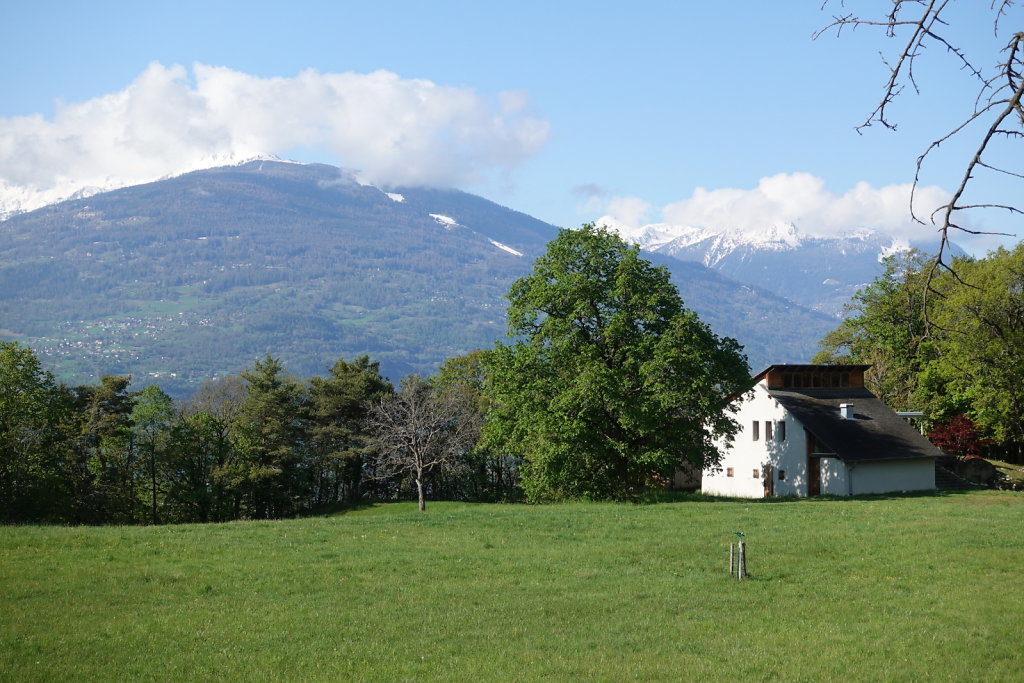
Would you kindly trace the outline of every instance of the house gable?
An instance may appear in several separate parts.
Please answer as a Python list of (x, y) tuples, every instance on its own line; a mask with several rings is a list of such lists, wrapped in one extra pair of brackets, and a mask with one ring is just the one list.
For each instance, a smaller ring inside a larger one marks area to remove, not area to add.
[[(865, 365), (773, 365), (753, 377), (754, 388), (744, 396), (736, 414), (741, 431), (730, 444), (720, 443), (721, 467), (704, 469), (701, 489), (710, 494), (750, 497), (773, 495), (808, 495), (812, 492), (846, 494), (934, 488), (934, 458), (942, 453), (910, 425), (864, 387)], [(762, 482), (754, 481), (760, 473)]]

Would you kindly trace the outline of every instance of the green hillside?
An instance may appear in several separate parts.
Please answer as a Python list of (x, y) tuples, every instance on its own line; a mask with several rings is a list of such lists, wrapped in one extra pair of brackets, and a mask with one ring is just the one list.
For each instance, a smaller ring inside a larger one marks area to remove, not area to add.
[[(545, 506), (437, 504), (421, 515), (409, 504), (388, 504), (303, 520), (158, 527), (0, 527), (0, 679), (7, 680), (608, 680), (1019, 680), (1024, 658), (1020, 648), (1024, 601), (1019, 589), (1024, 543), (1019, 536), (1024, 496), (1009, 491), (844, 500), (714, 501), (696, 498), (648, 505), (604, 504)], [(747, 533), (751, 579), (741, 582), (726, 576), (727, 548), (735, 530)]]
[[(360, 185), (333, 166), (254, 162), (240, 166), (211, 169), (51, 206), (0, 222), (0, 339), (31, 345), (59, 378), (71, 383), (93, 382), (102, 374), (133, 374), (135, 387), (153, 382), (180, 396), (212, 376), (238, 372), (268, 352), (281, 359), (290, 371), (303, 376), (320, 374), (340, 357), (372, 356), (393, 381), (410, 372), (430, 373), (446, 358), (491, 345), (504, 334), (504, 295), (513, 281), (527, 272), (557, 231), (555, 227), (465, 192), (404, 188), (390, 196), (378, 188)], [(721, 334), (738, 338), (747, 348), (753, 364), (806, 360), (834, 322), (757, 288), (736, 283), (697, 264), (654, 256), (669, 265), (686, 302)]]

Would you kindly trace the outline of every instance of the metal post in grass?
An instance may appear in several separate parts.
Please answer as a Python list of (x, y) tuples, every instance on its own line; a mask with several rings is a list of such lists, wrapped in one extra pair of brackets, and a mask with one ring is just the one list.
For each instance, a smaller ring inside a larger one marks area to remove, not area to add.
[(734, 574), (735, 570), (735, 550), (734, 543), (730, 542), (729, 551), (729, 568), (728, 573), (730, 577)]
[[(745, 536), (743, 532), (736, 531), (735, 533), (739, 539), (737, 546), (737, 554), (736, 573), (737, 579), (742, 580), (748, 576), (746, 571)], [(730, 560), (730, 575), (732, 572), (732, 560)], [(732, 557), (732, 550), (729, 555)]]

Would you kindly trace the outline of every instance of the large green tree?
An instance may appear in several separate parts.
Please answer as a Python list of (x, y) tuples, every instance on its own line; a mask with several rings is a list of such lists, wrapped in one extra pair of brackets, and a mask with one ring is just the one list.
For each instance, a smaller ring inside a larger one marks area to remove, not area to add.
[[(509, 502), (521, 499), (522, 493), (519, 481), (520, 458), (479, 443), (468, 456), (469, 469), (467, 474), (442, 482), (449, 497), (481, 501), (498, 501)], [(463, 355), (449, 358), (429, 380), (435, 387), (464, 394), (481, 422), (491, 409), (491, 402), (485, 391), (487, 376), (487, 358), (489, 351), (475, 350)]]
[(380, 374), (379, 363), (364, 355), (351, 362), (340, 359), (333, 364), (327, 377), (314, 377), (310, 379), (312, 476), (314, 505), (336, 502), (342, 499), (353, 500), (360, 496), (363, 460), (368, 444), (364, 421), (369, 407), (393, 392), (393, 386)]
[(135, 523), (141, 520), (140, 484), (145, 478), (132, 442), (131, 417), (133, 398), (128, 390), (131, 380), (130, 376), (103, 375), (98, 385), (84, 385), (75, 388), (75, 430), (77, 434), (75, 445), (75, 500), (77, 521), (89, 523)]
[(922, 369), (932, 350), (926, 314), (926, 306), (934, 307), (937, 298), (933, 292), (930, 298), (926, 282), (931, 257), (918, 251), (909, 251), (888, 257), (885, 261), (885, 270), (875, 281), (857, 292), (846, 308), (847, 315), (837, 328), (819, 342), (819, 351), (813, 360), (820, 363), (860, 363), (872, 365), (865, 377), (868, 387), (885, 402), (897, 410), (919, 409), (921, 398), (918, 389)]
[(1001, 248), (982, 259), (961, 258), (953, 262), (953, 270), (934, 275), (926, 287), (930, 265), (927, 257), (912, 255), (890, 261), (884, 274), (856, 295), (851, 315), (822, 340), (816, 361), (870, 363), (869, 387), (897, 409), (920, 409), (931, 423), (943, 422), (963, 413), (979, 426), (1006, 458), (1017, 459), (1024, 455), (1024, 315), (1024, 243), (1011, 250)]
[(640, 257), (639, 251), (604, 229), (585, 224), (581, 230), (563, 230), (534, 265), (533, 273), (515, 282), (509, 292), (508, 327), (511, 344), (497, 347), (488, 357), (488, 393), (494, 404), (486, 426), (486, 442), (492, 447), (523, 458), (522, 481), (526, 495), (533, 501), (581, 497), (625, 499), (638, 495), (646, 486), (667, 480), (684, 461), (701, 467), (719, 460), (715, 439), (732, 437), (737, 429), (729, 398), (749, 388), (749, 368), (737, 341), (716, 336), (682, 301), (664, 268), (656, 268)]
[(64, 466), (61, 425), (68, 413), (69, 406), (64, 393), (56, 384), (51, 374), (43, 369), (32, 350), (13, 342), (0, 342), (0, 521), (15, 522), (38, 521), (64, 521), (68, 496)]
[(928, 363), (925, 381), (934, 383), (947, 399), (940, 404), (944, 409), (941, 418), (947, 419), (964, 410), (989, 435), (1002, 445), (1014, 444), (1018, 450), (1024, 443), (1024, 243), (1011, 250), (1000, 248), (983, 259), (966, 259), (955, 263), (956, 280), (948, 275), (940, 283), (942, 298), (933, 315), (933, 320), (941, 340), (941, 353)]
[(245, 491), (247, 514), (256, 518), (273, 518), (295, 515), (305, 503), (309, 486), (309, 472), (306, 464), (304, 447), (308, 440), (308, 405), (302, 384), (287, 374), (278, 360), (268, 355), (261, 361), (256, 361), (251, 369), (241, 373), (247, 384), (247, 396), (240, 406), (235, 431), (235, 447), (239, 452), (236, 483)]
[(135, 398), (131, 418), (135, 447), (145, 460), (145, 468), (148, 481), (147, 492), (150, 514), (150, 523), (155, 524), (160, 522), (158, 507), (158, 495), (160, 491), (161, 478), (157, 475), (162, 468), (161, 462), (167, 452), (176, 410), (173, 399), (154, 384), (144, 388)]
[(219, 418), (209, 412), (201, 411), (182, 415), (172, 429), (166, 454), (162, 462), (162, 483), (165, 488), (163, 522), (199, 522), (222, 521), (239, 517), (244, 488), (233, 487), (231, 482), (236, 481), (235, 456), (226, 426)]

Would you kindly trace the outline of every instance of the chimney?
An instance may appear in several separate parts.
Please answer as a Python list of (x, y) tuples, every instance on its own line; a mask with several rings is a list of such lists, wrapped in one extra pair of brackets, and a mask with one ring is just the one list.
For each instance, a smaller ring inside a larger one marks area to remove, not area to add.
[(854, 412), (854, 403), (844, 403), (840, 405), (840, 412), (842, 419), (851, 420), (855, 419)]

